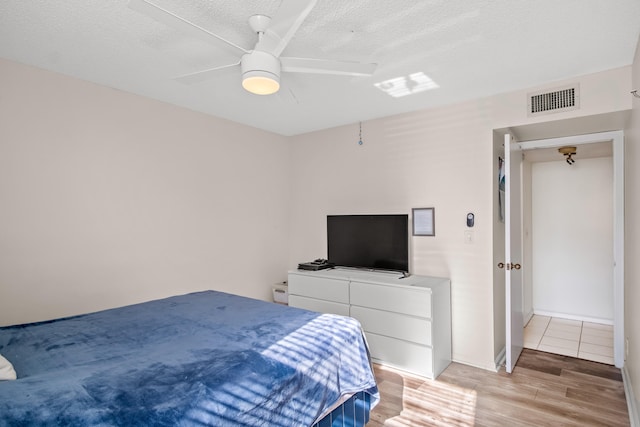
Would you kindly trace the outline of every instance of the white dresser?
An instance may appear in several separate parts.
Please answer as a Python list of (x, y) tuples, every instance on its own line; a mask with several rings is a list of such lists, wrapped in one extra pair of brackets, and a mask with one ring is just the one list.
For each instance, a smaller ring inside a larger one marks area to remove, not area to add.
[(420, 276), (401, 277), (400, 273), (373, 272), (349, 269), (331, 269), (333, 270), (310, 271), (297, 270), (288, 272), (289, 306), (321, 312), (352, 316), (360, 320), (370, 347), (372, 359), (376, 362), (405, 370), (429, 378), (435, 378), (451, 363), (451, 324), (450, 279)]

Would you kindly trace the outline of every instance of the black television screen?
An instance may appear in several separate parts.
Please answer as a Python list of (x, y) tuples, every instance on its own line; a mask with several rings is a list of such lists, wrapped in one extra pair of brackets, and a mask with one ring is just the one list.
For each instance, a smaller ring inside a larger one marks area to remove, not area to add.
[(394, 270), (408, 272), (408, 214), (391, 214), (389, 215), (327, 215), (328, 261), (337, 266), (353, 267), (386, 270)]

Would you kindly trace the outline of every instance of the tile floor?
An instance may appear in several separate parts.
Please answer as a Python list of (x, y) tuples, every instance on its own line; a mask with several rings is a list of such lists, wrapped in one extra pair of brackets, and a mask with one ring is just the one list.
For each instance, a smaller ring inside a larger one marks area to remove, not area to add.
[(544, 316), (534, 315), (525, 327), (524, 332), (524, 347), (531, 349), (580, 358), (607, 364), (613, 365), (613, 326), (601, 324)]

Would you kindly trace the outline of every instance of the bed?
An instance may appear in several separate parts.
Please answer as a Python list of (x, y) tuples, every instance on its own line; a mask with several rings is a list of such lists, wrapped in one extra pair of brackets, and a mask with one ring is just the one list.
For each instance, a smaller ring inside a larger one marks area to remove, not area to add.
[(348, 317), (317, 313), (215, 291), (205, 291), (56, 320), (0, 328), (0, 353), (14, 365), (18, 380), (0, 382), (0, 425), (147, 426), (364, 426), (379, 397), (365, 341), (358, 322)]

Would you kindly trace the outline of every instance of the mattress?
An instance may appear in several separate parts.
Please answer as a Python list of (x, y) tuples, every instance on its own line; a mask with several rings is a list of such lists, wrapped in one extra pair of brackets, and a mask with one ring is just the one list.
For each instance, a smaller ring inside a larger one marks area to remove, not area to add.
[(18, 376), (17, 381), (0, 381), (0, 425), (64, 425), (87, 426), (126, 425), (183, 426), (310, 426), (322, 420), (350, 397), (360, 393), (372, 408), (379, 397), (366, 345), (359, 323), (353, 318), (317, 313), (215, 291), (207, 291), (173, 297), (94, 313), (44, 322), (0, 328), (0, 353), (12, 363)]

